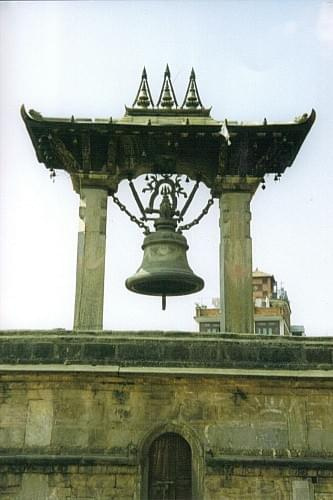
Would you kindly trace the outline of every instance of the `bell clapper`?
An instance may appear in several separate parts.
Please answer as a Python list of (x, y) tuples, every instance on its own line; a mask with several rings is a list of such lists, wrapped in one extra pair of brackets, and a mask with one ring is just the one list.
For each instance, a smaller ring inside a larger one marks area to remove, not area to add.
[(166, 295), (163, 294), (162, 297), (162, 309), (163, 311), (166, 310)]

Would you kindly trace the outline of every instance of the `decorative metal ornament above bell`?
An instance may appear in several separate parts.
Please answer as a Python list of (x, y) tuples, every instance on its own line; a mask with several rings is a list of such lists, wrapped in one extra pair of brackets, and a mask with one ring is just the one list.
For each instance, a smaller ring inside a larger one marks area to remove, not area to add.
[[(152, 190), (149, 206), (144, 212), (148, 214), (159, 214), (158, 219), (145, 219), (154, 221), (155, 231), (145, 236), (142, 248), (144, 252), (142, 264), (134, 275), (126, 280), (126, 287), (132, 292), (148, 295), (162, 296), (162, 307), (164, 311), (166, 304), (166, 296), (186, 295), (200, 291), (204, 286), (204, 281), (193, 273), (188, 264), (186, 253), (188, 247), (186, 239), (180, 232), (176, 232), (177, 222), (182, 219), (177, 209), (176, 186), (170, 176), (166, 175), (159, 180), (154, 176), (152, 176), (153, 181), (146, 190)], [(153, 208), (158, 195), (163, 196), (159, 209)]]

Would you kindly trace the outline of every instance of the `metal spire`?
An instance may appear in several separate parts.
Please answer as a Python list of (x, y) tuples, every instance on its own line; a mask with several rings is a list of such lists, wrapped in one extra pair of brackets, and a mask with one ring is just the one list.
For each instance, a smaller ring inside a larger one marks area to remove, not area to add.
[(195, 73), (193, 68), (192, 68), (190, 76), (189, 82), (183, 103), (181, 107), (182, 108), (187, 108), (196, 109), (199, 105), (203, 110), (203, 106), (201, 101), (196, 83), (196, 78)]
[(170, 69), (167, 63), (166, 69), (164, 74), (164, 78), (159, 98), (157, 103), (157, 107), (166, 109), (170, 109), (174, 107), (178, 108), (178, 104), (172, 84), (171, 79)]
[(148, 82), (147, 75), (145, 67), (143, 69), (140, 85), (134, 101), (132, 107), (138, 107), (143, 108), (154, 107), (154, 104), (152, 99)]

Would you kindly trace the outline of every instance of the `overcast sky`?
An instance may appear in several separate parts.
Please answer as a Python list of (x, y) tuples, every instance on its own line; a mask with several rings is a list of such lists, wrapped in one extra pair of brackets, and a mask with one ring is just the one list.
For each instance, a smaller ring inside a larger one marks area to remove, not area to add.
[[(317, 119), (295, 162), (278, 184), (268, 177), (266, 191), (258, 190), (252, 202), (253, 267), (273, 274), (286, 289), (290, 298), (293, 324), (304, 324), (307, 335), (333, 335), (333, 329), (333, 97), (333, 3), (328, 1), (236, 1), (131, 2), (0, 2), (0, 48), (1, 52), (0, 123), (1, 198), (0, 205), (1, 242), (0, 329), (72, 328), (74, 307), (76, 254), (79, 200), (66, 173), (60, 172), (53, 184), (44, 165), (39, 164), (19, 113), (21, 103), (47, 116), (70, 117), (122, 117), (125, 103), (131, 106), (139, 84), (142, 68), (146, 66), (153, 98), (158, 98), (165, 66), (168, 61), (178, 101), (182, 101), (192, 65), (196, 70), (198, 86), (204, 106), (212, 106), (213, 118), (246, 121), (290, 121), (315, 107)], [(211, 298), (219, 296), (218, 259), (219, 232), (217, 203), (202, 223), (186, 234), (190, 247), (188, 255), (190, 265), (206, 282), (205, 290), (195, 295), (169, 299), (166, 312), (161, 311), (160, 299), (132, 294), (124, 286), (125, 279), (136, 271), (142, 259), (142, 234), (109, 199), (108, 213), (104, 329), (197, 330), (193, 319), (195, 302), (211, 304)], [(194, 205), (194, 213), (199, 212), (210, 194), (203, 188)], [(127, 203), (130, 198), (129, 188), (122, 184), (117, 195)]]

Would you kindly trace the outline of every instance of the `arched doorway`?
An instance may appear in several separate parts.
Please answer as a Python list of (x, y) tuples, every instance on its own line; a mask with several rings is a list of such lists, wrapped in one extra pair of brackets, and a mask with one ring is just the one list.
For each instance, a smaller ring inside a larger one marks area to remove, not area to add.
[(187, 441), (178, 434), (172, 432), (168, 432), (161, 435), (152, 442), (149, 451), (149, 465), (148, 482), (149, 500), (192, 500), (192, 456), (191, 449)]

